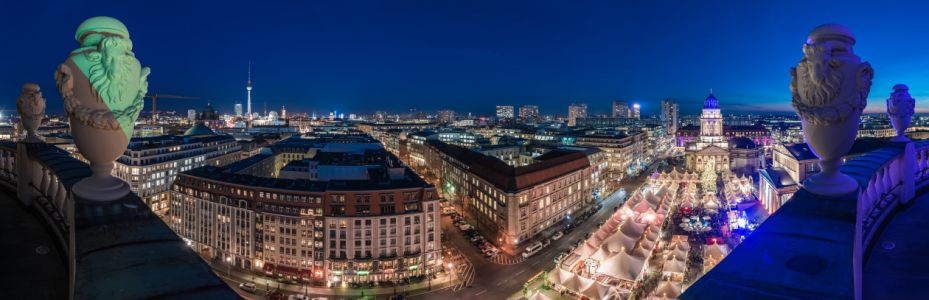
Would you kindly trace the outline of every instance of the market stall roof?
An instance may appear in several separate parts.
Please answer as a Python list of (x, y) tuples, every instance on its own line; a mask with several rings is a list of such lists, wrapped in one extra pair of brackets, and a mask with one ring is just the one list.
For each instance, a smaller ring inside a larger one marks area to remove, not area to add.
[(659, 237), (657, 233), (656, 233), (651, 230), (647, 230), (644, 237), (648, 240), (653, 242), (657, 241), (658, 237)]
[(684, 263), (685, 262), (674, 259), (667, 259), (664, 264), (663, 267), (663, 272), (674, 273), (683, 273), (684, 271)]
[(635, 222), (631, 219), (627, 219), (620, 227), (619, 232), (620, 232), (628, 236), (636, 239), (641, 236), (644, 230), (642, 226)]
[(298, 276), (300, 271), (296, 268), (280, 265), (282, 266), (277, 266), (276, 271), (276, 273), (282, 274), (286, 276)]
[(658, 296), (667, 297), (667, 299), (676, 299), (681, 295), (682, 291), (681, 285), (679, 283), (675, 283), (668, 281), (666, 281), (661, 283), (655, 291), (655, 295)]
[(593, 281), (588, 287), (584, 289), (581, 293), (592, 299), (605, 299), (610, 293), (611, 286), (603, 284), (599, 282)]
[(676, 240), (678, 241), (674, 241), (671, 245), (671, 249), (678, 248), (682, 249), (682, 250), (686, 251), (689, 249), (689, 245), (688, 242), (680, 240)]
[(602, 263), (597, 270), (598, 273), (608, 276), (632, 281), (636, 279), (641, 272), (645, 262), (644, 258), (634, 257), (623, 252), (621, 252)]
[(669, 250), (668, 255), (669, 257), (673, 257), (678, 260), (685, 260), (687, 251), (680, 248), (671, 248), (673, 249)]
[(571, 277), (564, 281), (561, 285), (570, 290), (577, 292), (580, 292), (596, 281), (589, 279), (576, 275)]
[(548, 281), (561, 285), (562, 283), (566, 281), (570, 278), (576, 276), (575, 274), (567, 270), (561, 268), (557, 268), (548, 274)]
[(651, 207), (657, 207), (660, 201), (660, 198), (654, 194), (651, 190), (648, 190), (645, 195), (645, 198), (649, 203)]
[(715, 244), (705, 246), (704, 251), (704, 257), (710, 257), (721, 258), (728, 254), (728, 249), (727, 245)]
[(617, 232), (605, 240), (602, 245), (604, 247), (611, 252), (627, 252), (631, 251), (635, 247), (636, 239), (625, 235), (620, 232)]
[(541, 290), (538, 290), (534, 295), (527, 299), (528, 300), (552, 300), (552, 299), (542, 294), (541, 295)]
[(604, 240), (597, 235), (593, 235), (587, 240), (586, 244), (588, 244), (595, 248), (599, 248), (601, 245), (603, 241)]
[(575, 252), (576, 253), (582, 256), (589, 256), (593, 254), (597, 251), (596, 247), (592, 246), (588, 243), (585, 243), (579, 247)]
[(608, 250), (604, 247), (600, 247), (595, 253), (590, 256), (590, 258), (603, 262), (613, 256), (614, 254)]
[(657, 197), (661, 198), (668, 194), (669, 190), (667, 186), (663, 184), (656, 194)]
[(652, 248), (648, 248), (648, 245), (641, 245), (637, 247), (629, 254), (635, 257), (643, 258), (643, 259), (647, 258), (651, 251), (649, 250)]
[(608, 225), (609, 224), (604, 224), (597, 232), (594, 236), (594, 237), (598, 237), (599, 239), (603, 240), (609, 237), (610, 233), (613, 229), (606, 225)]

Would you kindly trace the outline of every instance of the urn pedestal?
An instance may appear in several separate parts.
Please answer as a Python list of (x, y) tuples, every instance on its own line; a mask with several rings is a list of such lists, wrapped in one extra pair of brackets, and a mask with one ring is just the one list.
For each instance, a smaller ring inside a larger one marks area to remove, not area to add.
[(911, 120), (912, 115), (900, 116), (899, 117), (895, 116), (891, 116), (890, 118), (893, 126), (897, 132), (897, 136), (892, 139), (892, 141), (901, 142), (911, 142), (911, 140), (905, 137), (905, 130), (909, 127)]
[(817, 125), (803, 121), (802, 125), (808, 144), (816, 155), (821, 158), (820, 162), (821, 172), (809, 178), (803, 182), (803, 188), (816, 195), (835, 196), (856, 192), (859, 186), (857, 182), (848, 176), (843, 174), (839, 170), (843, 163), (842, 158), (851, 148), (857, 135), (860, 113), (858, 117), (850, 117), (843, 122), (832, 126)]
[(130, 186), (124, 181), (111, 175), (115, 162), (124, 152), (129, 143), (122, 130), (102, 130), (86, 126), (72, 116), (69, 120), (74, 141), (82, 156), (90, 162), (91, 176), (80, 181), (73, 187), (72, 192), (83, 199), (103, 201), (116, 200), (130, 193)]

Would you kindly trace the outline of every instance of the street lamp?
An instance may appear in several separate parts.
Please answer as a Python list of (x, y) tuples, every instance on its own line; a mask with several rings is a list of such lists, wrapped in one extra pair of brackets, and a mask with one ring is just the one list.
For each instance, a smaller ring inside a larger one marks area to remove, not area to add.
[(227, 257), (227, 277), (228, 275), (231, 279), (231, 257)]
[(451, 286), (452, 282), (451, 276), (453, 271), (453, 264), (451, 263), (448, 264), (449, 270), (449, 286)]

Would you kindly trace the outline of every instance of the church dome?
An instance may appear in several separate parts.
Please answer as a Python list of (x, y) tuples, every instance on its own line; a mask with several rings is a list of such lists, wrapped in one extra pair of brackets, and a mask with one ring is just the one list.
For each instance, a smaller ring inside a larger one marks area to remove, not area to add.
[(719, 109), (718, 100), (712, 95), (714, 94), (710, 94), (705, 100), (704, 105), (704, 109)]
[(203, 112), (206, 113), (214, 113), (215, 111), (212, 106), (208, 105), (204, 108)]
[(754, 149), (756, 148), (756, 144), (750, 139), (745, 137), (735, 137), (731, 139), (730, 139), (728, 143), (729, 143), (729, 148), (732, 149)]
[(188, 136), (209, 135), (217, 135), (210, 128), (201, 123), (199, 123), (188, 129), (184, 134), (184, 136)]

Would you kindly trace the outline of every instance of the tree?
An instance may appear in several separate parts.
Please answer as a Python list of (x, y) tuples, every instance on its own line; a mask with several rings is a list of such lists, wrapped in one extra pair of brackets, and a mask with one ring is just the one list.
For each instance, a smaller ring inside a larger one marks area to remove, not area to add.
[(705, 193), (716, 193), (717, 189), (717, 175), (714, 169), (712, 164), (705, 166), (703, 174), (701, 176), (701, 184), (703, 189)]

